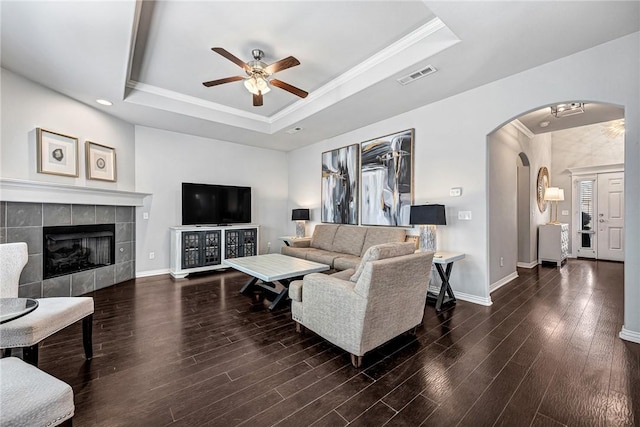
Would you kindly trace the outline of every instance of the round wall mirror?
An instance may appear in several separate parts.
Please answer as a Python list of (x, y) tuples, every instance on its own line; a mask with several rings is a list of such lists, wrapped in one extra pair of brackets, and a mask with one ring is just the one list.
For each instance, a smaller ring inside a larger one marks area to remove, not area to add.
[(538, 207), (541, 213), (545, 212), (547, 207), (547, 203), (544, 199), (544, 194), (546, 189), (549, 185), (549, 173), (547, 168), (543, 166), (539, 169), (537, 180), (537, 201)]

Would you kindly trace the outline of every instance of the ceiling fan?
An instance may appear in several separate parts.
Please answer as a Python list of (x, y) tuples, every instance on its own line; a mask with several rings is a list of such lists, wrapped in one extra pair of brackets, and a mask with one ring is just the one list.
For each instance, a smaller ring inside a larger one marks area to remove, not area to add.
[(245, 86), (253, 95), (253, 106), (263, 106), (263, 95), (270, 91), (270, 85), (280, 88), (304, 99), (309, 93), (280, 80), (269, 77), (279, 71), (299, 65), (300, 63), (293, 55), (269, 65), (265, 64), (262, 60), (264, 54), (262, 50), (258, 49), (251, 50), (254, 60), (246, 63), (224, 49), (219, 47), (213, 47), (212, 50), (243, 68), (248, 77), (240, 76), (234, 76), (221, 79), (203, 82), (203, 86), (209, 87), (231, 82), (243, 80)]

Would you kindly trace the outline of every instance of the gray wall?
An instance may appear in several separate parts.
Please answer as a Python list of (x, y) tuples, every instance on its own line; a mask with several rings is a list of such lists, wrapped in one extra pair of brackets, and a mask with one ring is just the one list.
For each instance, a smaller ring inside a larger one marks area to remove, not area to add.
[[(29, 259), (20, 277), (19, 296), (32, 298), (81, 295), (134, 278), (135, 271), (135, 216), (133, 207), (59, 204), (23, 203), (1, 201), (0, 206), (0, 243), (26, 242), (28, 246)], [(110, 224), (115, 223), (115, 234), (116, 254), (115, 264), (95, 269), (43, 280), (43, 226), (98, 224)]]

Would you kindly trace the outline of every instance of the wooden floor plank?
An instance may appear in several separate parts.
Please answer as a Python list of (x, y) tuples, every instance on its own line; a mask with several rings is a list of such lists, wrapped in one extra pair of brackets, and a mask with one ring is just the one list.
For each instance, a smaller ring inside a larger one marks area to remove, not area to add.
[(238, 293), (248, 276), (231, 270), (174, 280), (167, 275), (137, 279), (91, 293), (94, 298), (94, 359), (87, 363), (83, 357), (80, 322), (46, 339), (41, 345), (39, 367), (73, 386), (76, 409), (73, 424), (80, 427), (117, 426), (333, 426), (356, 425), (377, 426), (526, 425), (555, 427), (565, 425), (640, 425), (640, 345), (623, 341), (617, 336), (623, 325), (623, 263), (571, 259), (560, 268), (545, 266), (519, 270), (519, 277), (491, 294), (493, 305), (488, 307), (462, 302), (438, 314), (430, 305), (415, 336), (402, 335), (365, 355), (363, 369), (352, 368), (348, 354), (312, 332), (297, 334), (288, 308), (270, 312), (266, 301), (252, 300)]

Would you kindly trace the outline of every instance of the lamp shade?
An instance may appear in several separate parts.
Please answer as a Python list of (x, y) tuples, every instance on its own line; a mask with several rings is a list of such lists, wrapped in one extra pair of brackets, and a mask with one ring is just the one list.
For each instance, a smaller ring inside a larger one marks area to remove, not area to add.
[(410, 207), (410, 224), (415, 225), (446, 225), (445, 205), (437, 204), (431, 204), (427, 205), (415, 205)]
[(293, 209), (292, 212), (292, 221), (308, 221), (310, 218), (309, 213), (309, 209)]
[(549, 201), (563, 201), (564, 199), (564, 190), (557, 187), (547, 187), (544, 194), (544, 200)]

